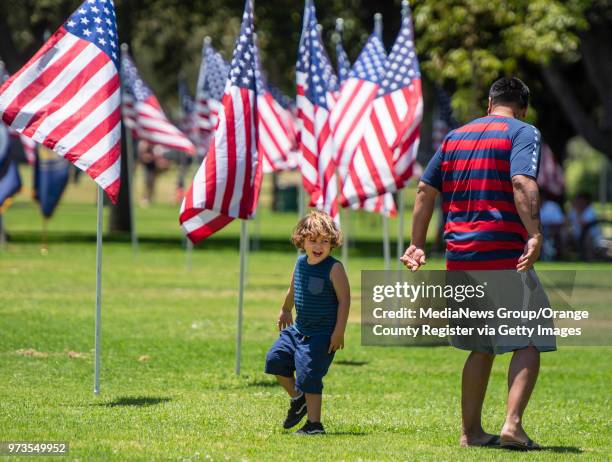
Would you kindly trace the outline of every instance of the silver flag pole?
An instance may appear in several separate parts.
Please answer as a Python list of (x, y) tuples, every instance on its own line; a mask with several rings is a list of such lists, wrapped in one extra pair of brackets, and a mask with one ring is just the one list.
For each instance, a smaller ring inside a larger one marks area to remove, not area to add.
[(101, 367), (100, 356), (101, 326), (101, 281), (102, 259), (102, 239), (103, 217), (103, 191), (101, 187), (97, 187), (97, 225), (96, 258), (96, 277), (95, 328), (94, 371), (94, 394), (97, 395), (100, 393), (100, 365)]
[(237, 323), (236, 346), (236, 367), (235, 369), (236, 375), (239, 375), (241, 370), (241, 356), (242, 336), (243, 314), (244, 291), (246, 268), (246, 254), (248, 247), (248, 235), (247, 220), (241, 220), (240, 249), (240, 265), (239, 288), (238, 304)]

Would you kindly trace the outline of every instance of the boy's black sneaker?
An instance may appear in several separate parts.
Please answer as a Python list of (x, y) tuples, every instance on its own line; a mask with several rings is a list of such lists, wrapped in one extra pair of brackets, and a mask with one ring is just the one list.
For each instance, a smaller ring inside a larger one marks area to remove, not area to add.
[(295, 433), (301, 435), (309, 435), (326, 434), (323, 425), (319, 422), (311, 422), (307, 420), (306, 424), (300, 429)]
[(307, 413), (307, 407), (306, 403), (305, 394), (302, 392), (302, 396), (296, 399), (292, 399), (287, 415), (283, 425), (284, 428), (287, 429), (291, 428), (298, 424)]

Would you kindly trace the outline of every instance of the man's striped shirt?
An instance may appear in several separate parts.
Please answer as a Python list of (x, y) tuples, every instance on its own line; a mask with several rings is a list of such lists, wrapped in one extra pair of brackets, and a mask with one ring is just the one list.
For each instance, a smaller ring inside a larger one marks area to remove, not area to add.
[(514, 269), (527, 241), (527, 232), (516, 209), (511, 178), (516, 175), (526, 175), (536, 179), (539, 170), (540, 148), (540, 133), (535, 127), (513, 118), (498, 116), (489, 116), (477, 119), (449, 133), (425, 170), (421, 180), (442, 192), (444, 228), (444, 238), (446, 242), (447, 270), (483, 270)]

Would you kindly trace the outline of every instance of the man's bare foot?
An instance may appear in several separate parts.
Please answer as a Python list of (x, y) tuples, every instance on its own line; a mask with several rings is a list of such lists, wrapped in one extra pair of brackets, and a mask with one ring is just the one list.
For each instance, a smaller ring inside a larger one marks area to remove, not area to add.
[(500, 446), (500, 437), (497, 435), (486, 433), (484, 431), (476, 435), (470, 435), (462, 434), (460, 440), (460, 447), (471, 447), (494, 446)]

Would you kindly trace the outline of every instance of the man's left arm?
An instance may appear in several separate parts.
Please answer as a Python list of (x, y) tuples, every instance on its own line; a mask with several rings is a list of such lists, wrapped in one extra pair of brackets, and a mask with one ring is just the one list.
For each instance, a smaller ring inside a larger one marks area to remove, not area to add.
[(330, 272), (330, 276), (338, 301), (338, 308), (336, 325), (331, 337), (328, 353), (344, 348), (344, 335), (348, 319), (350, 304), (350, 287), (347, 275), (342, 264), (338, 262), (334, 264)]

